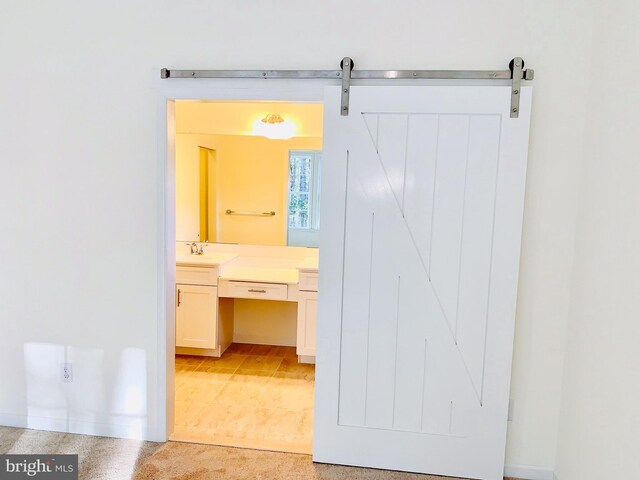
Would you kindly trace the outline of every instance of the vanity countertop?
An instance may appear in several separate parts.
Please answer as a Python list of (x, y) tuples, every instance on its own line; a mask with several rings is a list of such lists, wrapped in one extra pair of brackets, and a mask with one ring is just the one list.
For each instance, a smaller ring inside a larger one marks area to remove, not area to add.
[(297, 268), (299, 271), (312, 272), (317, 272), (318, 270), (318, 258), (316, 257), (307, 257), (299, 264), (298, 264)]
[(280, 261), (270, 258), (252, 257), (234, 253), (212, 252), (201, 255), (195, 255), (187, 253), (177, 253), (176, 258), (176, 265), (181, 266), (204, 267), (220, 267), (219, 278), (224, 280), (286, 284), (294, 285), (299, 283), (300, 272), (317, 273), (318, 269), (318, 256), (309, 256), (300, 261), (284, 260)]
[(176, 264), (180, 266), (212, 267), (222, 265), (236, 258), (239, 255), (227, 253), (208, 253), (203, 255), (183, 254), (178, 253), (176, 257)]
[(298, 271), (295, 269), (280, 268), (239, 266), (230, 266), (224, 270), (220, 277), (222, 279), (238, 281), (254, 282), (298, 284)]

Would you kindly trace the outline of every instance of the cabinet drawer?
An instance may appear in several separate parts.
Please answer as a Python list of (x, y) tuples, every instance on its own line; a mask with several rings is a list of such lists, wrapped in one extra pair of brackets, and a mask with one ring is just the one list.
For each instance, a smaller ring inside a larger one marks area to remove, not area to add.
[(288, 288), (286, 284), (256, 283), (233, 281), (229, 281), (228, 296), (235, 298), (264, 299), (269, 300), (278, 300), (285, 301), (287, 300)]
[(299, 277), (299, 290), (304, 291), (313, 291), (317, 292), (318, 288), (318, 273), (300, 272)]
[(216, 286), (218, 282), (218, 267), (198, 267), (176, 266), (176, 284), (197, 285), (203, 285)]

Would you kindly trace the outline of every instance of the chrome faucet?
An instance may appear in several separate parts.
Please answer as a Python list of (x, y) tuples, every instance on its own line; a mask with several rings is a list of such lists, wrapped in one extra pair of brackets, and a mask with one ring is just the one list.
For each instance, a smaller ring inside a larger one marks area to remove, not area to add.
[(199, 255), (203, 255), (204, 254), (203, 247), (201, 244), (199, 248), (196, 242), (194, 242), (190, 244), (191, 252), (191, 254)]

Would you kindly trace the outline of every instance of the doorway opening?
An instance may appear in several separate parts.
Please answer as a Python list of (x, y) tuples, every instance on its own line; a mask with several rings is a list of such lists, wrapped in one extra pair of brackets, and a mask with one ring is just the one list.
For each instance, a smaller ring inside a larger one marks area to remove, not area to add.
[(174, 397), (175, 413), (171, 440), (310, 454), (312, 446), (319, 247), (323, 104), (262, 101), (175, 100), (175, 132), (168, 142), (175, 145), (175, 222), (176, 228), (175, 261), (175, 387), (166, 394)]

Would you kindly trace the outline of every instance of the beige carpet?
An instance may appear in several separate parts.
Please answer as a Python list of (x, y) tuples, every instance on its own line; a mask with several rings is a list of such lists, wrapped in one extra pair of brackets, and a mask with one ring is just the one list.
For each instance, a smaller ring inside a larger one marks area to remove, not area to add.
[(265, 480), (278, 479), (311, 480), (441, 480), (445, 477), (330, 465), (314, 464), (310, 456), (204, 445), (169, 442), (165, 444), (12, 428), (0, 426), (0, 453), (14, 453), (18, 454), (41, 453), (79, 454), (80, 478), (86, 480), (123, 480), (127, 479), (144, 480), (152, 479), (165, 480)]

